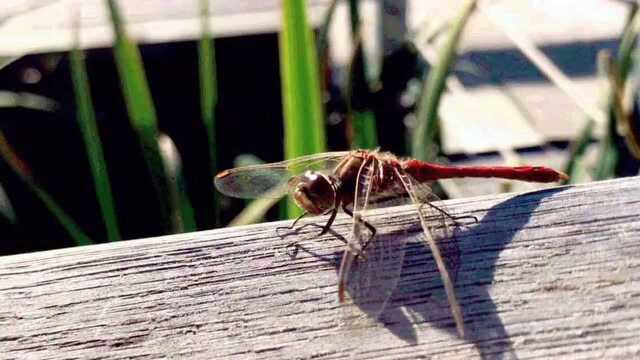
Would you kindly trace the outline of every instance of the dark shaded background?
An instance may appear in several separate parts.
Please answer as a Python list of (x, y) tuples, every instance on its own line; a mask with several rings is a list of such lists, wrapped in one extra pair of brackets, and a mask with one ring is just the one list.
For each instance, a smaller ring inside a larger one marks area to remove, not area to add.
[[(75, 105), (67, 54), (46, 54), (23, 57), (0, 71), (0, 90), (35, 93), (57, 101), (61, 108), (54, 113), (17, 108), (0, 108), (0, 127), (23, 160), (30, 166), (36, 182), (44, 187), (93, 240), (104, 243), (106, 238), (81, 137), (75, 118)], [(219, 98), (217, 111), (218, 169), (231, 168), (236, 156), (246, 153), (254, 154), (266, 162), (280, 161), (283, 156), (283, 143), (277, 34), (216, 39)], [(200, 118), (197, 53), (195, 41), (141, 46), (141, 51), (162, 131), (173, 139), (182, 157), (187, 187), (196, 215), (199, 229), (214, 228), (211, 198), (215, 196), (213, 183), (208, 172), (206, 134)], [(133, 132), (129, 124), (111, 49), (87, 50), (86, 58), (95, 110), (113, 188), (122, 236), (127, 239), (161, 235), (156, 200)], [(4, 162), (0, 160), (0, 180), (15, 209), (18, 220), (17, 226), (0, 221), (0, 255), (63, 247), (73, 245), (60, 225), (8, 168)], [(398, 100), (408, 80), (429, 68), (408, 48), (403, 48), (385, 60), (381, 77), (382, 88), (374, 94), (371, 103), (377, 115), (379, 139), (382, 148), (402, 155), (406, 153), (404, 116), (412, 110), (399, 104)], [(461, 59), (471, 61), (491, 75), (483, 77), (457, 71), (466, 87), (499, 82), (539, 82), (546, 81), (536, 68), (515, 48), (462, 53)], [(594, 75), (596, 53), (603, 48), (615, 51), (617, 44), (613, 39), (587, 43), (579, 42), (542, 47), (543, 51), (566, 73), (573, 77)], [(328, 126), (328, 142), (330, 150), (344, 150), (347, 146), (344, 116), (336, 115)], [(327, 114), (344, 112), (340, 84), (330, 83), (327, 88)], [(244, 202), (223, 199), (223, 224), (227, 222), (244, 206)]]

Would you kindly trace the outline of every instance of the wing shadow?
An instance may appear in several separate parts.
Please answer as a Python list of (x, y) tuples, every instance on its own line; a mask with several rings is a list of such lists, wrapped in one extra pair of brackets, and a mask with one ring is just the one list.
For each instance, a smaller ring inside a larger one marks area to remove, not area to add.
[[(569, 187), (561, 187), (518, 195), (493, 206), (477, 224), (463, 227), (456, 227), (451, 238), (440, 243), (442, 253), (456, 280), (456, 292), (464, 314), (466, 333), (465, 339), (473, 343), (484, 359), (516, 358), (511, 341), (497, 312), (496, 306), (489, 294), (489, 288), (493, 281), (496, 262), (500, 253), (529, 220), (533, 211), (545, 197), (564, 190)], [(458, 336), (439, 274), (427, 245), (419, 243), (408, 243), (399, 282), (390, 301), (381, 315), (369, 314), (396, 336), (411, 344), (415, 344), (419, 342), (416, 326), (425, 322)], [(383, 236), (383, 241), (388, 241), (399, 234), (388, 233)], [(334, 264), (340, 264), (342, 253), (336, 253)], [(414, 234), (420, 231), (419, 224), (409, 231)], [(367, 309), (360, 309), (366, 313)]]

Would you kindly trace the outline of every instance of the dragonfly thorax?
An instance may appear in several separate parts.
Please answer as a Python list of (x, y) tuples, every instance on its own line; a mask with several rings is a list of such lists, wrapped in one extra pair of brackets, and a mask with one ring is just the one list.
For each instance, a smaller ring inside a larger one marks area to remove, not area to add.
[(292, 196), (297, 205), (304, 210), (312, 214), (322, 214), (328, 212), (336, 207), (337, 192), (333, 181), (326, 175), (318, 172), (308, 171), (303, 175), (294, 177), (289, 180), (289, 184), (293, 190)]

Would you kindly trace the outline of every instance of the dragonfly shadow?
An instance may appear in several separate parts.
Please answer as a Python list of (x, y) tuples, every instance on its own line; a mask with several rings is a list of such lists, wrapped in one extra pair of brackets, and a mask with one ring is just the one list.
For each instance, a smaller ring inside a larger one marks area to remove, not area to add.
[[(456, 227), (451, 238), (440, 242), (440, 249), (457, 283), (456, 291), (465, 319), (466, 340), (474, 344), (483, 359), (516, 358), (511, 341), (497, 312), (497, 308), (490, 295), (489, 290), (494, 278), (495, 267), (499, 254), (512, 240), (516, 233), (527, 224), (534, 210), (544, 198), (568, 188), (564, 187), (518, 195), (493, 206), (477, 224)], [(396, 336), (411, 344), (416, 344), (420, 342), (416, 328), (427, 323), (450, 333), (454, 336), (458, 336), (440, 277), (432, 256), (426, 244), (411, 242), (405, 245), (406, 252), (399, 281), (390, 300), (382, 314), (369, 314)], [(410, 232), (417, 233), (421, 230), (417, 226)], [(338, 265), (341, 255), (336, 255)], [(402, 236), (392, 233), (387, 236)]]

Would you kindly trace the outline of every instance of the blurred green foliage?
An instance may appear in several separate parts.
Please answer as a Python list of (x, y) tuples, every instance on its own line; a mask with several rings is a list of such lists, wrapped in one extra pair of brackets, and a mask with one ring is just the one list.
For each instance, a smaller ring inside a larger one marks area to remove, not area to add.
[[(286, 159), (327, 151), (327, 133), (323, 100), (327, 91), (325, 74), (330, 71), (328, 61), (329, 46), (328, 35), (338, 0), (333, 0), (317, 33), (317, 41), (308, 20), (306, 3), (301, 1), (282, 1), (282, 26), (279, 36), (280, 65), (284, 132), (284, 152)], [(115, 0), (107, 0), (115, 37), (113, 51), (131, 126), (135, 131), (156, 196), (161, 215), (160, 228), (164, 234), (196, 230), (195, 211), (188, 196), (180, 156), (171, 138), (159, 132), (155, 108), (140, 54), (136, 44), (127, 36), (125, 24)], [(573, 181), (589, 178), (602, 179), (620, 176), (623, 161), (640, 153), (639, 115), (634, 112), (628, 93), (638, 59), (637, 37), (640, 30), (640, 16), (636, 10), (622, 33), (619, 52), (604, 65), (613, 90), (607, 100), (608, 120), (605, 137), (598, 143), (599, 157), (595, 170), (587, 161), (585, 155), (594, 137), (595, 122), (589, 121), (573, 142), (566, 168)], [(410, 140), (412, 157), (424, 160), (432, 160), (439, 156), (440, 132), (438, 108), (445, 90), (445, 81), (455, 64), (462, 34), (476, 5), (476, 0), (466, 0), (453, 20), (445, 27), (443, 21), (436, 32), (446, 38), (432, 67), (426, 73), (418, 72), (414, 76), (423, 79), (421, 92), (416, 103), (416, 124)], [(375, 117), (375, 90), (383, 86), (380, 79), (371, 77), (362, 39), (360, 1), (348, 0), (353, 51), (341, 89), (347, 121), (345, 132), (350, 147), (374, 149), (379, 146), (378, 122), (386, 121)], [(107, 239), (112, 241), (121, 239), (117, 208), (109, 181), (108, 166), (99, 136), (86, 67), (82, 52), (76, 48), (69, 55), (80, 132), (83, 138)], [(216, 54), (210, 23), (208, 1), (201, 0), (201, 37), (198, 42), (198, 71), (200, 112), (207, 139), (209, 177), (217, 173), (218, 149), (216, 126), (216, 109), (218, 97)], [(0, 131), (0, 152), (2, 159), (64, 229), (76, 245), (93, 243), (56, 200), (34, 181), (27, 167)], [(58, 111), (56, 102), (26, 93), (17, 94), (2, 92), (0, 96), (0, 106), (27, 107), (40, 111)], [(277, 203), (277, 199), (268, 197), (248, 204), (231, 224), (245, 224), (261, 220), (269, 209)], [(218, 197), (210, 199), (216, 223), (221, 226)], [(286, 217), (296, 217), (302, 212), (289, 201), (286, 206)]]

